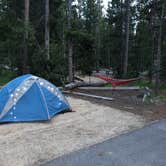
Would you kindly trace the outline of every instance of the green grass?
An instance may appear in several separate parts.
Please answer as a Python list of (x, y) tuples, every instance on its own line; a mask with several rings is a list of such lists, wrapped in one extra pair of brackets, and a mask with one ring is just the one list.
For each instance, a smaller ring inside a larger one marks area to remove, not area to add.
[(160, 90), (166, 90), (166, 85), (161, 85), (160, 88)]
[(133, 86), (138, 86), (143, 88), (144, 87), (148, 87), (152, 89), (154, 86), (153, 84), (148, 82), (149, 81), (139, 80), (132, 83)]
[[(133, 86), (146, 87), (148, 86), (149, 88), (153, 88), (153, 85), (148, 83), (149, 82), (145, 81), (140, 80), (142, 81), (138, 80), (139, 81), (135, 81), (131, 83), (129, 83), (123, 86)], [(112, 87), (113, 86), (109, 83), (104, 86), (108, 87)]]
[(104, 86), (106, 87), (111, 87), (113, 86), (109, 83)]
[[(125, 85), (128, 86), (138, 86), (142, 88), (147, 87), (151, 88), (149, 89), (154, 89), (154, 84), (153, 83), (149, 83), (149, 81), (140, 80), (133, 82)], [(161, 91), (165, 91), (166, 89), (166, 85), (161, 85), (160, 88)], [(108, 87), (112, 87), (113, 86), (109, 83), (104, 86)]]
[(166, 95), (162, 95), (161, 94), (160, 99), (165, 101), (166, 99)]
[(2, 86), (12, 80), (16, 75), (16, 74), (9, 71), (4, 70), (0, 72), (0, 86)]
[[(149, 81), (140, 80), (136, 81), (129, 85), (136, 86), (138, 86), (142, 88), (145, 87), (149, 87), (150, 89), (154, 89), (154, 84), (153, 83), (149, 83)], [(160, 90), (166, 90), (166, 85), (161, 85), (160, 88)]]

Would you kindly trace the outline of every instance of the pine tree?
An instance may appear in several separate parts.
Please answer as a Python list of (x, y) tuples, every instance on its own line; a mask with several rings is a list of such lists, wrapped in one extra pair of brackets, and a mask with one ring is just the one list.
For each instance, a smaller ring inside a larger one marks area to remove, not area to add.
[(22, 59), (22, 73), (29, 73), (28, 58), (28, 34), (29, 20), (29, 16), (30, 2), (29, 0), (25, 0), (25, 4), (24, 19), (25, 19), (24, 22), (25, 31), (24, 34), (24, 51)]
[(128, 58), (129, 54), (128, 56), (129, 52), (129, 40), (130, 26), (130, 0), (126, 0), (125, 2), (126, 10), (126, 18), (125, 33), (125, 52), (124, 59), (123, 72), (123, 76), (124, 78), (127, 74), (128, 68)]
[(47, 59), (50, 60), (50, 33), (49, 30), (50, 32), (49, 27), (49, 0), (45, 0), (45, 47)]
[[(68, 38), (68, 66), (69, 78), (69, 82), (73, 82), (74, 80), (73, 65), (73, 43), (72, 38), (70, 35)], [(71, 26), (72, 14), (72, 1), (74, 0), (67, 0), (67, 10), (68, 24), (67, 23), (68, 27), (68, 31), (70, 32), (72, 28)]]

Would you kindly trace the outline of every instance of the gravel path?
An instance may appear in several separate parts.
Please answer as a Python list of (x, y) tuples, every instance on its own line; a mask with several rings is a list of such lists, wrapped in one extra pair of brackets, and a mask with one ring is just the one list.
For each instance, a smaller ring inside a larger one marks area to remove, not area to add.
[(145, 123), (145, 120), (141, 116), (126, 112), (125, 112), (105, 106), (90, 103), (90, 102), (80, 99), (76, 99), (71, 97), (67, 97), (72, 107), (76, 112), (72, 113), (67, 113), (58, 115), (49, 122), (27, 123), (6, 124), (0, 125), (0, 132), (1, 130), (0, 139), (0, 166), (35, 166), (39, 164), (68, 153), (79, 149), (85, 147), (101, 142), (111, 137), (113, 137), (133, 129), (142, 127)]

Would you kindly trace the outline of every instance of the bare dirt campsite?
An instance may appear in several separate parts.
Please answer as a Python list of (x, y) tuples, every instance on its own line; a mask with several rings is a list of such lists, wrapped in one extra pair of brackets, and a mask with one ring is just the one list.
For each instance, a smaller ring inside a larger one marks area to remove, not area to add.
[(145, 119), (138, 115), (132, 113), (126, 112), (99, 104), (94, 104), (88, 101), (71, 97), (67, 97), (72, 107), (77, 112), (61, 114), (52, 119), (50, 122), (25, 123), (9, 124), (1, 124), (0, 128), (1, 132), (0, 139), (0, 152), (1, 150), (0, 156), (1, 166), (8, 166), (12, 165), (23, 166), (37, 165), (45, 161), (49, 160), (67, 153), (102, 141), (128, 131), (131, 130), (142, 127), (145, 123)]
[[(156, 98), (152, 96), (150, 97), (151, 101), (147, 100), (143, 102), (143, 97), (145, 93), (145, 89), (144, 87), (134, 86), (129, 84), (126, 86), (120, 86), (113, 88), (105, 86), (95, 87), (79, 87), (72, 90), (70, 94), (74, 97), (90, 101), (95, 104), (98, 104), (118, 109), (124, 111), (130, 112), (135, 114), (143, 116), (146, 120), (147, 121), (159, 120), (160, 119), (166, 118), (166, 104), (165, 100), (162, 100), (158, 97)], [(80, 78), (86, 83), (97, 84), (95, 83), (102, 84), (107, 82), (92, 76), (90, 77), (85, 76)], [(98, 99), (80, 95), (75, 95), (74, 93), (76, 92), (90, 95), (99, 96), (100, 96), (113, 99), (111, 103), (109, 100), (100, 100)], [(162, 90), (160, 93), (161, 97), (166, 95), (166, 90)], [(149, 89), (151, 94), (152, 89)]]
[[(0, 154), (1, 166), (8, 166), (12, 165), (23, 166), (40, 165), (50, 160), (69, 153), (89, 146), (119, 135), (142, 127), (150, 121), (159, 119), (165, 117), (164, 111), (165, 103), (155, 104), (146, 104), (135, 97), (141, 92), (137, 90), (84, 90), (87, 88), (75, 88), (70, 92), (79, 92), (87, 94), (97, 95), (114, 98), (110, 102), (110, 100), (97, 99), (90, 97), (75, 95), (68, 93), (67, 98), (74, 112), (69, 112), (60, 114), (52, 119), (51, 121), (42, 122), (20, 123), (5, 123), (0, 125), (0, 129), (1, 133), (0, 138), (0, 150), (4, 152)], [(101, 84), (101, 80), (92, 77), (90, 78), (93, 83), (100, 82)], [(88, 82), (89, 78), (84, 78), (84, 82)]]

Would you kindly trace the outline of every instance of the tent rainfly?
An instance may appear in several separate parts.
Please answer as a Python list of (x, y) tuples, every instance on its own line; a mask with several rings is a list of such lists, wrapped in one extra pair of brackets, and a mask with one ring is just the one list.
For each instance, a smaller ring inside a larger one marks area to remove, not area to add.
[(18, 77), (10, 82), (0, 90), (0, 123), (9, 122), (16, 122), (35, 121), (48, 120), (58, 113), (70, 109), (69, 103), (68, 102), (64, 96), (59, 90), (59, 89), (49, 82), (40, 77), (34, 76), (30, 74), (29, 74)]

